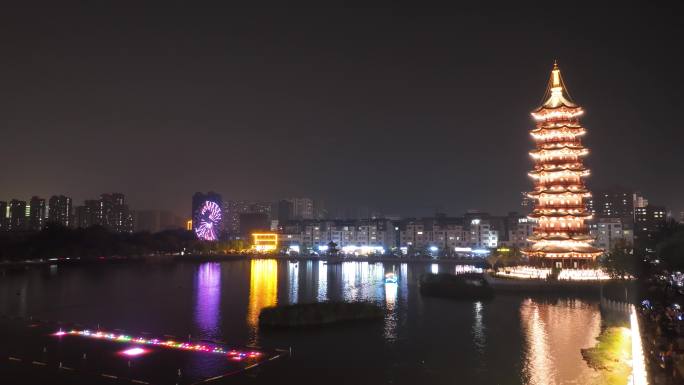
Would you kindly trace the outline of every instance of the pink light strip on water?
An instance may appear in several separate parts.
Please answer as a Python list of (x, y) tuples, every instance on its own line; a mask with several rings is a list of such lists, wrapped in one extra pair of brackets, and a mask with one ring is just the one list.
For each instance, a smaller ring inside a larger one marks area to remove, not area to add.
[(122, 351), (122, 353), (128, 356), (137, 356), (143, 354), (147, 352), (146, 350), (138, 347), (134, 347), (136, 348), (132, 348)]
[[(252, 350), (248, 351), (244, 351), (235, 349), (227, 350), (219, 346), (200, 343), (195, 344), (184, 342), (179, 342), (172, 340), (149, 339), (141, 337), (134, 337), (123, 334), (118, 334), (100, 331), (80, 330), (73, 329), (68, 331), (60, 330), (52, 334), (55, 336), (78, 336), (88, 338), (138, 344), (142, 345), (157, 346), (168, 348), (183, 350), (218, 354), (222, 354), (233, 360), (238, 361), (245, 359), (250, 359), (259, 358), (262, 354), (261, 352)], [(125, 355), (127, 351), (136, 349), (136, 347), (123, 352)]]

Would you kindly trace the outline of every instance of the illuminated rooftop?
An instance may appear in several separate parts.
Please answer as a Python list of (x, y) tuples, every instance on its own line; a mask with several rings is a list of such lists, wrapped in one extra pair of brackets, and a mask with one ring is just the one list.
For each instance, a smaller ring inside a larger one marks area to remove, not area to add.
[(544, 109), (554, 109), (562, 107), (573, 108), (579, 108), (572, 100), (568, 93), (567, 88), (564, 82), (559, 68), (557, 62), (554, 61), (554, 65), (552, 70), (544, 97), (542, 106), (538, 108), (535, 112)]

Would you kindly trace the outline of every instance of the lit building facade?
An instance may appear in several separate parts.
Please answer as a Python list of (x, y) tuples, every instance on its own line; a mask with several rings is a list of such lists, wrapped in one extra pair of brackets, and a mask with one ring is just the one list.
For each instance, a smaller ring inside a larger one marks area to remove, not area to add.
[(606, 217), (618, 217), (626, 220), (633, 220), (634, 212), (634, 203), (636, 194), (626, 189), (620, 188), (613, 188), (613, 189), (594, 191), (591, 197), (587, 199), (587, 208), (593, 216)]
[(278, 246), (278, 233), (252, 233), (252, 245), (253, 249), (259, 252), (273, 252), (277, 250)]
[(76, 206), (74, 210), (75, 214), (74, 221), (74, 227), (79, 228), (86, 228), (97, 225), (101, 225), (100, 214), (100, 202), (97, 200), (85, 200), (84, 205), (80, 206)]
[(590, 225), (590, 233), (595, 240), (595, 245), (606, 252), (610, 252), (618, 244), (630, 249), (633, 245), (634, 239), (634, 233), (630, 223), (625, 223), (622, 217), (599, 217), (592, 221)]
[(336, 243), (339, 248), (352, 247), (374, 247), (388, 250), (396, 246), (394, 227), (389, 219), (369, 219), (367, 220), (312, 220), (290, 221), (280, 226), (280, 241), (283, 246), (299, 246), (303, 249), (309, 248), (315, 251), (325, 247), (331, 242)]
[(667, 212), (666, 207), (648, 204), (646, 207), (636, 207), (634, 217), (634, 245), (637, 252), (651, 256), (655, 254), (659, 230), (666, 224), (667, 218)]
[(0, 201), (0, 231), (8, 231), (9, 229), (9, 206), (6, 201)]
[(75, 207), (73, 225), (78, 228), (85, 228), (93, 226), (101, 226), (111, 231), (121, 233), (132, 233), (134, 228), (133, 214), (125, 202), (125, 196), (120, 193), (106, 193), (101, 195), (99, 200), (85, 200), (84, 205)]
[(521, 250), (529, 248), (534, 244), (528, 239), (533, 236), (536, 225), (536, 221), (527, 217), (519, 217), (517, 218), (511, 218), (511, 222), (508, 227), (508, 239), (499, 242), (499, 245), (511, 248), (516, 248)]
[(287, 200), (291, 203), (291, 219), (317, 219), (315, 216), (315, 207), (314, 200), (310, 198), (291, 198)]
[(33, 196), (29, 202), (29, 208), (28, 229), (31, 231), (39, 231), (43, 229), (45, 222), (47, 212), (46, 211), (46, 203), (45, 199), (35, 196)]
[(11, 231), (22, 231), (26, 230), (27, 226), (27, 206), (26, 202), (20, 200), (14, 199), (10, 201), (8, 212), (9, 210), (8, 221), (9, 224), (8, 229)]
[(246, 214), (260, 214), (268, 222), (271, 218), (272, 203), (267, 201), (230, 200), (230, 201), (225, 202), (224, 210), (226, 219), (224, 227), (227, 233), (232, 236), (238, 235), (244, 237), (249, 235), (253, 229), (242, 228), (241, 223), (241, 215)]
[(126, 204), (124, 195), (120, 193), (114, 193), (110, 194), (106, 193), (101, 195), (100, 200), (100, 212), (99, 217), (103, 226), (114, 232), (127, 233), (131, 233), (133, 230), (133, 221), (132, 216)]
[(592, 217), (586, 208), (586, 201), (591, 195), (585, 186), (584, 180), (589, 174), (583, 163), (583, 158), (589, 153), (580, 140), (587, 130), (580, 124), (579, 118), (583, 113), (583, 109), (572, 101), (569, 96), (558, 67), (555, 63), (549, 81), (543, 105), (532, 113), (537, 126), (530, 132), (537, 146), (530, 154), (536, 164), (529, 175), (534, 179), (534, 190), (527, 195), (535, 201), (534, 209), (529, 217), (537, 221), (533, 237), (528, 238), (533, 245), (522, 252), (530, 258), (532, 263), (546, 267), (581, 268), (591, 266), (602, 251), (594, 246), (586, 221)]
[(72, 226), (72, 199), (63, 195), (53, 195), (48, 202), (48, 217), (47, 221), (50, 223), (56, 223), (66, 227)]
[(402, 220), (383, 218), (347, 220), (294, 220), (279, 224), (279, 241), (283, 247), (297, 246), (302, 250), (312, 249), (316, 251), (326, 247), (330, 242), (334, 242), (340, 249), (369, 248), (374, 250), (395, 251), (422, 253), (429, 251), (432, 255), (453, 255), (457, 250), (470, 249), (491, 249), (500, 246), (499, 232), (492, 223), (500, 219), (502, 223), (505, 217), (494, 217), (484, 214), (482, 218), (441, 216), (424, 218), (410, 218)]

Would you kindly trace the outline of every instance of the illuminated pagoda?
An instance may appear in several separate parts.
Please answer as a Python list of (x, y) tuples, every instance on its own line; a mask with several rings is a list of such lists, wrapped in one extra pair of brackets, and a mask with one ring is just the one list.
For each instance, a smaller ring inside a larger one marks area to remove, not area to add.
[(534, 170), (528, 174), (534, 179), (534, 190), (527, 195), (535, 201), (535, 208), (529, 217), (537, 221), (533, 236), (528, 239), (534, 245), (523, 251), (533, 264), (543, 267), (584, 268), (592, 267), (597, 257), (603, 251), (594, 247), (586, 221), (592, 216), (585, 208), (585, 201), (591, 195), (585, 186), (583, 179), (590, 174), (583, 164), (583, 159), (589, 151), (583, 146), (580, 139), (586, 132), (580, 123), (579, 118), (583, 113), (583, 109), (571, 100), (557, 64), (554, 63), (542, 106), (531, 113), (537, 124), (531, 133), (537, 148), (530, 153), (535, 163)]

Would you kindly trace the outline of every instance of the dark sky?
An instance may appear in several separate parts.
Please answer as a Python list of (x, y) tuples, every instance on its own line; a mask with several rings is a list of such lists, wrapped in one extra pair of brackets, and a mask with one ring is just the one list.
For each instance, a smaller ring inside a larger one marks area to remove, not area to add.
[(0, 200), (66, 193), (80, 203), (105, 191), (125, 192), (133, 208), (161, 208), (187, 214), (193, 192), (214, 189), (228, 199), (275, 199), (291, 196), (309, 196), (324, 200), (335, 216), (339, 208), (364, 207), (405, 215), (430, 214), (437, 209), (453, 214), (476, 208), (499, 214), (518, 209), (521, 191), (529, 189), (531, 110), (539, 105), (554, 58), (558, 59), (572, 97), (585, 108), (591, 189), (619, 184), (643, 192), (651, 202), (664, 204), (676, 212), (684, 210), (683, 81), (684, 14), (678, 9), (618, 6), (607, 8), (586, 7), (574, 2), (541, 3), (535, 7), (497, 8), (493, 2), (482, 8), (399, 8), (335, 7), (227, 8), (232, 2), (109, 2), (80, 3), (46, 2), (46, 7), (15, 1), (0, 8)]

